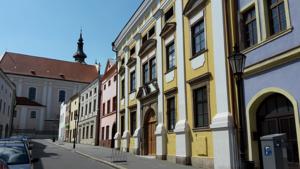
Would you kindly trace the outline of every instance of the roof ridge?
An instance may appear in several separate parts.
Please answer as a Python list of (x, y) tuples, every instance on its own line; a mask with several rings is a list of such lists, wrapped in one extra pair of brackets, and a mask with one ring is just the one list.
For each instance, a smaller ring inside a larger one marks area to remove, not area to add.
[(1, 62), (6, 55), (6, 54), (10, 55), (8, 54), (22, 55), (22, 56), (35, 58), (49, 60), (63, 62), (75, 64), (79, 64), (87, 66), (96, 66), (92, 64), (83, 64), (76, 62), (69, 61), (57, 59), (44, 57), (33, 55), (18, 53), (14, 52), (10, 52), (6, 51), (4, 54), (3, 59), (2, 57)]

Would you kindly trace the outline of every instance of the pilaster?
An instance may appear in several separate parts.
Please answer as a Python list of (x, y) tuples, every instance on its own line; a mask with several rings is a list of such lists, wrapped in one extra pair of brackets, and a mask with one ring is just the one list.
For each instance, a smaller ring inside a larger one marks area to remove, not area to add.
[(216, 98), (217, 114), (213, 118), (211, 126), (210, 126), (213, 131), (214, 159), (214, 169), (233, 168), (231, 169), (237, 168), (238, 161), (236, 157), (237, 148), (234, 140), (236, 140), (233, 130), (233, 125), (231, 113), (229, 113), (229, 103), (227, 73), (226, 65), (227, 61), (226, 53), (225, 48), (226, 48), (225, 41), (225, 15), (225, 5), (223, 0), (211, 0), (212, 16), (212, 27), (213, 41), (215, 73), (214, 76), (215, 82)]
[(127, 65), (126, 65), (128, 61), (129, 57), (129, 47), (127, 46), (125, 46), (123, 50), (124, 50), (125, 56), (125, 66), (124, 64), (125, 70), (125, 130), (123, 134), (122, 132), (122, 147), (124, 151), (128, 152), (129, 148), (130, 135), (129, 130), (129, 111), (128, 107), (129, 103), (129, 85), (128, 81), (129, 79), (128, 75), (129, 73), (129, 69)]
[[(137, 108), (136, 112), (137, 118), (137, 128), (134, 133), (133, 135), (135, 143), (134, 152), (135, 154), (139, 155), (140, 153), (140, 143), (141, 137), (140, 139), (141, 133), (140, 135), (141, 129), (141, 103), (139, 99), (137, 99)], [(136, 56), (136, 89), (139, 89), (141, 86), (141, 60), (139, 56)], [(140, 53), (139, 52), (141, 45), (141, 33), (137, 33), (134, 38), (136, 42), (136, 53)]]
[(158, 123), (155, 133), (156, 137), (156, 155), (158, 159), (166, 159), (166, 152), (167, 154), (166, 147), (166, 131), (165, 131), (163, 115), (164, 111), (164, 95), (163, 90), (164, 92), (163, 83), (163, 78), (164, 76), (163, 71), (163, 67), (162, 46), (162, 40), (160, 36), (160, 33), (162, 29), (162, 20), (163, 10), (159, 8), (153, 16), (156, 20), (156, 26), (155, 24), (156, 32), (156, 39), (157, 43), (156, 50), (157, 73), (157, 81), (159, 89), (158, 100), (157, 104), (158, 106), (158, 113), (157, 111)]
[(182, 0), (177, 0), (175, 3), (176, 22), (177, 26), (176, 31), (176, 39), (177, 69), (178, 98), (181, 100), (177, 102), (178, 112), (177, 110), (178, 116), (177, 114), (178, 119), (175, 128), (174, 132), (176, 133), (176, 162), (182, 164), (191, 164), (191, 151), (189, 131), (190, 130), (189, 125), (187, 122), (187, 110), (186, 97), (186, 84), (185, 69), (184, 46), (184, 36), (183, 17), (182, 15), (183, 11), (183, 7)]

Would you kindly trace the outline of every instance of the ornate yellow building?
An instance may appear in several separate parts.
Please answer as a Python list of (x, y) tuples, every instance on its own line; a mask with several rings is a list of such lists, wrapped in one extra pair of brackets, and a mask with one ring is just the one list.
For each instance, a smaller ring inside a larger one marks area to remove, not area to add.
[(225, 14), (225, 7), (223, 0), (148, 0), (143, 2), (122, 30), (114, 42), (112, 47), (117, 54), (118, 68), (118, 102), (117, 117), (118, 131), (115, 137), (115, 148), (141, 155), (157, 156), (156, 158), (183, 164), (206, 168), (235, 168), (236, 145), (232, 119), (228, 80), (228, 70), (226, 58)]

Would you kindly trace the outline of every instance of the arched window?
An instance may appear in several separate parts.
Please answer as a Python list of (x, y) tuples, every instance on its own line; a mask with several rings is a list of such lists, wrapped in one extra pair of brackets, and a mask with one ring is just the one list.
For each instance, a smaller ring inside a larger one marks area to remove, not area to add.
[(59, 102), (64, 102), (65, 100), (65, 94), (66, 94), (64, 90), (60, 90), (59, 93)]
[(36, 99), (36, 88), (32, 87), (29, 88), (29, 93), (28, 98), (33, 101)]

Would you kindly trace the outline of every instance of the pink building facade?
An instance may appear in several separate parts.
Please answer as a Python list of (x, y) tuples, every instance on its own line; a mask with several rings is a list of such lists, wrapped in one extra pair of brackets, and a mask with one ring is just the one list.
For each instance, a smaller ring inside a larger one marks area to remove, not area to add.
[(116, 123), (117, 99), (116, 95), (117, 83), (117, 72), (116, 65), (114, 60), (110, 59), (107, 63), (106, 66), (105, 71), (102, 77), (102, 81), (101, 88), (102, 91), (100, 111), (101, 112), (100, 117), (100, 127), (99, 132), (100, 130), (99, 138), (100, 142), (100, 146), (109, 147), (114, 147), (114, 142), (113, 138), (116, 131)]

